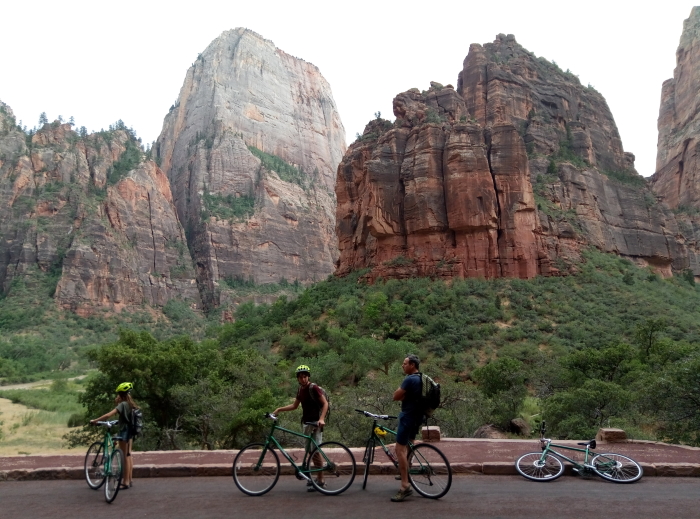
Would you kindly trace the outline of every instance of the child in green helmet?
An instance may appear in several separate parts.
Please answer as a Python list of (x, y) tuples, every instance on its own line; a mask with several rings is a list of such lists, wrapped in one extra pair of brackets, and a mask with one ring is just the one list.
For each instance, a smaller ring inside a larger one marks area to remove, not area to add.
[(119, 385), (116, 389), (117, 396), (115, 399), (116, 408), (111, 411), (96, 419), (90, 421), (90, 425), (95, 425), (97, 422), (106, 420), (114, 415), (118, 415), (118, 421), (119, 432), (116, 438), (119, 447), (125, 455), (125, 463), (122, 482), (119, 489), (129, 489), (132, 485), (132, 481), (133, 463), (131, 455), (133, 443), (133, 439), (130, 433), (130, 425), (132, 421), (132, 411), (139, 408), (131, 396), (130, 393), (133, 388), (133, 384), (128, 381)]
[[(305, 365), (299, 365), (296, 370), (296, 376), (299, 386), (296, 397), (293, 403), (289, 405), (275, 409), (273, 414), (276, 415), (280, 412), (292, 411), (298, 408), (301, 403), (302, 408), (302, 414), (303, 434), (312, 436), (317, 445), (322, 444), (322, 432), (329, 405), (327, 400), (318, 385), (310, 382), (310, 368)], [(314, 465), (318, 467), (322, 466), (322, 460), (319, 453), (314, 458)], [(324, 487), (323, 476), (323, 472), (318, 472), (318, 484)], [(310, 492), (315, 490), (310, 481), (307, 484)], [(306, 445), (307, 451), (310, 447), (310, 441)], [(315, 425), (305, 425), (312, 422)]]

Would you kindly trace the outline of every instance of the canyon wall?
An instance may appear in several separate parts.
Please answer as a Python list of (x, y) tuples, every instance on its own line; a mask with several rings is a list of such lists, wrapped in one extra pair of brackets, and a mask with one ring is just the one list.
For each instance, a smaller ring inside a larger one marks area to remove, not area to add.
[(700, 7), (693, 7), (689, 18), (685, 20), (679, 46), (676, 53), (676, 66), (673, 77), (663, 83), (659, 116), (656, 172), (652, 178), (653, 190), (664, 199), (668, 205), (674, 209), (700, 209), (700, 97), (698, 93), (700, 89)]
[[(89, 135), (76, 133), (70, 125), (58, 121), (45, 125), (30, 137), (18, 129), (10, 106), (0, 103), (0, 283), (5, 294), (16, 283), (35, 283), (39, 277), (53, 278), (51, 294), (59, 305), (82, 314), (90, 313), (98, 306), (118, 310), (129, 305), (162, 305), (172, 298), (186, 299), (193, 307), (201, 306), (183, 229), (177, 217), (167, 178), (153, 161), (143, 161), (139, 146), (130, 131), (124, 128)], [(126, 169), (123, 157), (130, 152), (134, 168)]]
[(205, 302), (214, 306), (219, 303), (224, 279), (242, 279), (274, 284), (282, 279), (309, 282), (322, 279), (332, 272), (337, 253), (334, 216), (335, 202), (333, 191), (336, 167), (345, 151), (345, 134), (328, 84), (315, 66), (285, 53), (252, 31), (240, 28), (225, 32), (208, 46), (188, 71), (178, 99), (165, 118), (162, 132), (154, 147), (157, 159), (170, 180), (178, 214), (185, 227), (196, 265), (198, 282)]
[(508, 124), (495, 125), (486, 132), (477, 124), (466, 122), (466, 105), (452, 87), (435, 88), (424, 94), (415, 89), (399, 95), (394, 101), (395, 124), (382, 120), (373, 121), (367, 127), (361, 140), (351, 146), (339, 168), (336, 194), (338, 201), (337, 226), (340, 248), (339, 275), (366, 266), (374, 267), (373, 276), (400, 277), (419, 275), (500, 277), (505, 276), (531, 277), (543, 270), (538, 253), (534, 197), (530, 183), (525, 147), (513, 126)]
[(458, 77), (457, 88), (432, 83), (429, 91), (409, 90), (394, 98), (395, 123), (381, 120), (371, 121), (360, 138), (350, 146), (338, 169), (336, 192), (338, 207), (336, 217), (340, 251), (337, 272), (341, 275), (358, 268), (371, 268), (368, 278), (425, 275), (444, 277), (528, 277), (559, 274), (576, 268), (582, 250), (590, 246), (620, 255), (667, 276), (690, 267), (699, 274), (696, 242), (685, 237), (673, 213), (661, 203), (634, 169), (634, 156), (624, 150), (612, 115), (602, 95), (591, 87), (583, 87), (575, 75), (527, 51), (510, 35), (499, 35), (493, 43), (471, 46)]

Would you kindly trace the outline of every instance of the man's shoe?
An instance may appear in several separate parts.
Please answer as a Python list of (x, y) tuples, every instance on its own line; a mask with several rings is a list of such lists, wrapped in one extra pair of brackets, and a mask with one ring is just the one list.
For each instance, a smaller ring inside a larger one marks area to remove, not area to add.
[[(307, 491), (308, 492), (315, 492), (316, 490), (316, 488), (312, 485), (310, 481), (309, 481), (307, 485), (308, 486)], [(316, 484), (322, 488), (325, 488), (326, 486), (325, 481), (324, 483), (320, 483), (316, 482)]]
[(391, 499), (392, 502), (399, 502), (403, 501), (409, 496), (413, 494), (411, 487), (409, 487), (405, 489), (400, 489)]

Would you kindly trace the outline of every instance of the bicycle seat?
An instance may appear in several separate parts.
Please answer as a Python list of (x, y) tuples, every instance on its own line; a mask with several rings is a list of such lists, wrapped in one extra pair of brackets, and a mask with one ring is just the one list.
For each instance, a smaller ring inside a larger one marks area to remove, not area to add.
[(594, 439), (587, 442), (581, 442), (576, 444), (583, 446), (587, 446), (591, 449), (595, 449), (596, 447), (596, 440)]
[(304, 425), (317, 427), (319, 426), (319, 422), (317, 421), (313, 422), (304, 422)]

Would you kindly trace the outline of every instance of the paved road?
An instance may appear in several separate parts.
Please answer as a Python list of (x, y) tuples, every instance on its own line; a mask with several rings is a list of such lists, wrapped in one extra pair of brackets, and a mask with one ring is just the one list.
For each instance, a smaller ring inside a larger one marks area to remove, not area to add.
[(34, 519), (63, 517), (101, 519), (132, 517), (198, 519), (242, 517), (267, 518), (364, 518), (406, 516), (441, 518), (578, 518), (596, 514), (601, 517), (630, 518), (684, 518), (697, 517), (697, 506), (700, 489), (700, 478), (648, 478), (631, 485), (618, 485), (598, 479), (583, 480), (573, 477), (565, 477), (550, 483), (529, 482), (520, 477), (456, 476), (450, 491), (443, 499), (435, 501), (413, 496), (404, 503), (391, 503), (389, 499), (396, 489), (398, 483), (390, 476), (371, 476), (366, 491), (362, 491), (357, 479), (351, 488), (340, 496), (330, 497), (305, 492), (304, 484), (290, 477), (282, 477), (276, 487), (263, 497), (249, 497), (240, 493), (230, 478), (159, 478), (136, 480), (134, 488), (120, 492), (113, 505), (105, 504), (102, 491), (91, 491), (83, 481), (33, 481), (0, 483), (0, 514), (3, 519), (28, 518)]

